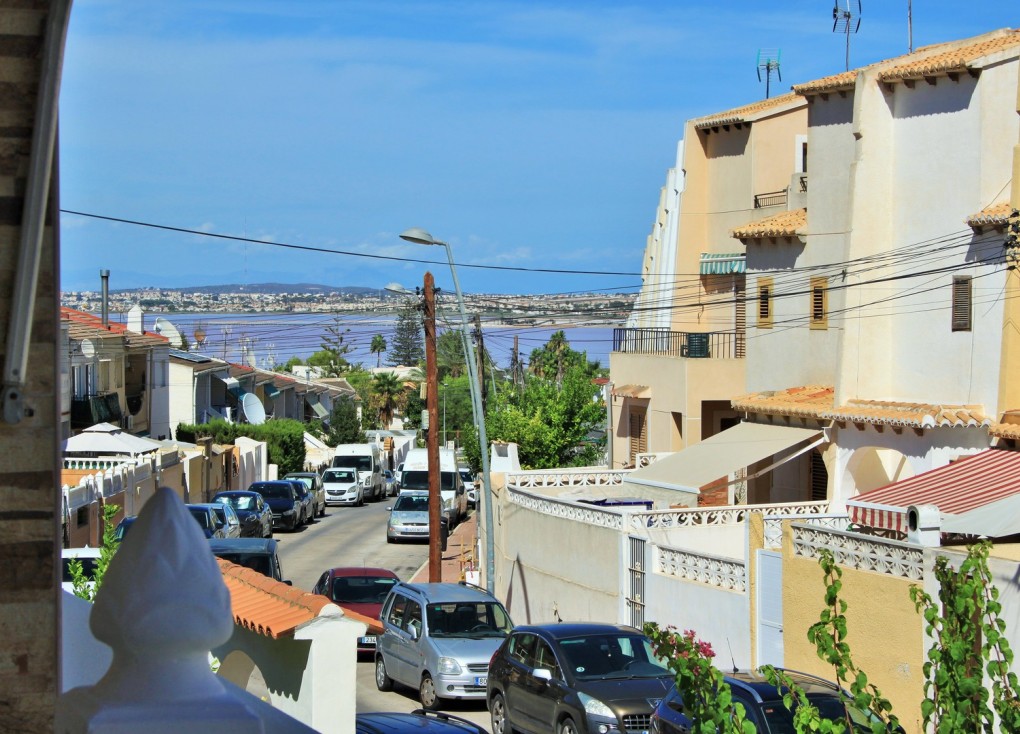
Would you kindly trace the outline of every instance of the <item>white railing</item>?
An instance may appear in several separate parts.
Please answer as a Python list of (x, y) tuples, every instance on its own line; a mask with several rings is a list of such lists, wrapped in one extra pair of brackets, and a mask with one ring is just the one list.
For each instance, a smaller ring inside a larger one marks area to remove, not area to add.
[(586, 469), (516, 472), (507, 474), (507, 485), (511, 487), (526, 488), (553, 487), (606, 486), (620, 485), (631, 470), (611, 470), (597, 469)]
[(922, 549), (916, 545), (896, 540), (878, 538), (851, 532), (825, 529), (794, 523), (792, 527), (794, 550), (795, 555), (817, 559), (822, 549), (830, 549), (836, 562), (841, 565), (860, 570), (872, 571), (902, 578), (922, 580), (924, 570)]
[(784, 521), (795, 520), (802, 525), (835, 530), (846, 531), (851, 523), (847, 514), (820, 514), (818, 515), (778, 515), (764, 518), (764, 548), (769, 549), (778, 549), (782, 547), (782, 527)]
[[(74, 471), (104, 471), (129, 466), (140, 467), (144, 465), (149, 467), (150, 471), (155, 469), (156, 461), (161, 460), (163, 466), (168, 465), (166, 458), (160, 460), (156, 453), (133, 458), (127, 457), (120, 459), (113, 459), (79, 458), (69, 457), (63, 459), (63, 469)], [(169, 463), (176, 463), (175, 454), (168, 454), (172, 459)]]
[(654, 567), (655, 572), (685, 581), (692, 581), (731, 591), (745, 593), (747, 588), (747, 574), (745, 562), (721, 557), (662, 546), (655, 546)]
[(675, 508), (667, 510), (652, 510), (632, 514), (631, 521), (637, 528), (691, 527), (736, 525), (744, 522), (747, 514), (754, 512), (768, 516), (797, 516), (822, 514), (827, 508), (827, 501), (817, 502), (783, 503), (748, 505), (735, 505), (695, 508)]
[(624, 513), (614, 511), (609, 509), (569, 500), (537, 496), (509, 486), (507, 491), (508, 501), (519, 506), (552, 516), (616, 530), (624, 530)]

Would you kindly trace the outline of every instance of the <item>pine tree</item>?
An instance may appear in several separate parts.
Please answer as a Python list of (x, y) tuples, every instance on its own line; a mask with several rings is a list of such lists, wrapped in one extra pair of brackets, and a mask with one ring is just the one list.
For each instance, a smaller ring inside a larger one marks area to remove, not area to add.
[(388, 352), (388, 364), (392, 366), (417, 366), (424, 358), (424, 353), (421, 315), (418, 311), (416, 301), (408, 300), (399, 312), (393, 335), (392, 343)]
[(333, 446), (346, 443), (363, 443), (366, 439), (358, 413), (356, 404), (353, 398), (345, 396), (334, 401), (328, 427), (325, 433), (324, 440), (328, 445)]

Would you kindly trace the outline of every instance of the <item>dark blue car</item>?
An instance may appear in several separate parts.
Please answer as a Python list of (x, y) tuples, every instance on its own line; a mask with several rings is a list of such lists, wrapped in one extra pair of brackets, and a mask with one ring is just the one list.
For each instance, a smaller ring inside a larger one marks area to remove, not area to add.
[(293, 482), (280, 480), (253, 482), (247, 490), (261, 495), (272, 511), (273, 523), (274, 528), (280, 527), (292, 531), (296, 529), (302, 521), (302, 504)]
[(231, 505), (237, 514), (241, 524), (241, 537), (271, 538), (273, 529), (273, 514), (271, 508), (260, 493), (251, 491), (226, 491), (215, 494), (212, 501)]

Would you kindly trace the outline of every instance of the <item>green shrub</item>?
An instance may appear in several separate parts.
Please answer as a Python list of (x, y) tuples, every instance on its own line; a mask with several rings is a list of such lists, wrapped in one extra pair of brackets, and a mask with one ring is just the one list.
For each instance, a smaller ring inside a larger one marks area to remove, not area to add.
[(208, 423), (195, 425), (183, 424), (178, 425), (175, 435), (178, 440), (195, 443), (199, 438), (211, 438), (216, 444), (233, 444), (239, 436), (267, 443), (269, 463), (278, 465), (280, 477), (289, 472), (303, 471), (305, 463), (305, 446), (304, 441), (305, 425), (299, 421), (288, 419), (277, 419), (259, 425), (232, 423), (222, 420), (215, 420)]

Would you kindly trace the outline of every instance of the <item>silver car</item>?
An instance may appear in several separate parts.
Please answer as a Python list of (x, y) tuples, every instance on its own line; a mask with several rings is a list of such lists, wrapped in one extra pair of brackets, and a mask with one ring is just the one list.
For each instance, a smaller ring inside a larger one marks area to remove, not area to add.
[(399, 495), (392, 507), (387, 508), (390, 514), (388, 519), (386, 533), (388, 542), (392, 543), (398, 540), (419, 540), (428, 541), (430, 536), (429, 509), (429, 498), (427, 492), (404, 492)]
[(442, 583), (398, 583), (390, 590), (379, 617), (384, 631), (378, 638), (375, 662), (375, 677), (378, 690), (388, 691), (397, 683), (416, 688), (422, 705), (427, 709), (438, 709), (441, 699), (485, 699), (489, 661), (514, 626), (502, 603), (482, 589), (464, 584)]

